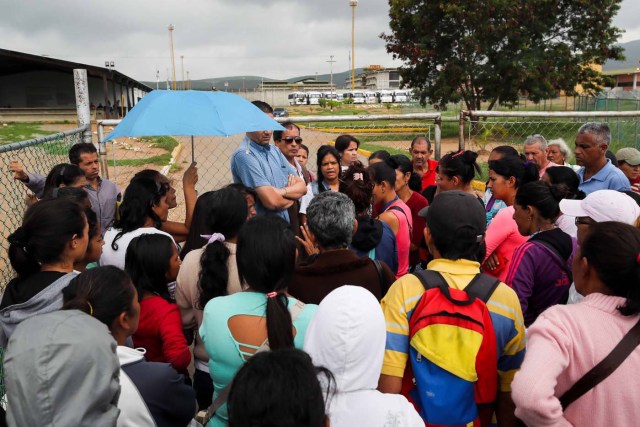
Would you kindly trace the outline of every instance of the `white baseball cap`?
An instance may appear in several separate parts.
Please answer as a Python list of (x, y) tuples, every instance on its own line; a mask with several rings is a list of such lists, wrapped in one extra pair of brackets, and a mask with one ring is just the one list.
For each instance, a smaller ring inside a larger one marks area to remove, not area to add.
[(599, 190), (590, 194), (583, 200), (573, 200), (565, 199), (560, 202), (559, 206), (562, 213), (569, 216), (578, 217), (588, 217), (597, 222), (615, 221), (633, 225), (640, 214), (640, 208), (634, 199), (623, 193), (613, 190)]

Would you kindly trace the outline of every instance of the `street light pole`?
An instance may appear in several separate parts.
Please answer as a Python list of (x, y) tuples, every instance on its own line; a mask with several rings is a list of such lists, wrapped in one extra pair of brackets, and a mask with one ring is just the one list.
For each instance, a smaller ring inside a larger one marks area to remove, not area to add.
[(181, 55), (181, 71), (182, 75), (181, 86), (181, 90), (185, 90), (185, 84), (184, 65), (184, 55)]
[(169, 32), (170, 40), (170, 52), (172, 68), (172, 82), (173, 90), (176, 90), (176, 78), (175, 61), (174, 57), (173, 36), (173, 32), (175, 28), (171, 23), (168, 28)]
[(351, 83), (351, 89), (354, 90), (355, 88), (355, 10), (358, 4), (358, 0), (350, 0), (349, 3), (352, 9), (352, 45), (351, 60), (352, 64)]
[(333, 83), (332, 64), (337, 62), (333, 60), (334, 56), (335, 55), (330, 55), (330, 60), (325, 62), (331, 63), (330, 64), (330, 88), (331, 98), (329, 103), (330, 107), (330, 110), (333, 111), (333, 98), (334, 90)]

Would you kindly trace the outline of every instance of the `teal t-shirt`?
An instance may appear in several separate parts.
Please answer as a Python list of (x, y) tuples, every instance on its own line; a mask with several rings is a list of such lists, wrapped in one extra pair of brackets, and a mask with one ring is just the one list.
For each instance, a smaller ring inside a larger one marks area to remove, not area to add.
[[(232, 316), (241, 315), (265, 316), (266, 304), (266, 294), (254, 292), (241, 292), (226, 296), (214, 298), (205, 305), (202, 324), (199, 330), (200, 335), (206, 350), (210, 357), (209, 368), (214, 386), (213, 400), (223, 388), (232, 381), (235, 374), (245, 362), (246, 348), (258, 349), (257, 347), (236, 341), (228, 327), (228, 321)], [(293, 323), (295, 330), (294, 346), (299, 349), (303, 348), (305, 334), (310, 321), (317, 309), (317, 305), (307, 303), (304, 308)], [(226, 426), (228, 418), (226, 404), (217, 410), (215, 415), (207, 425), (209, 427)], [(297, 300), (290, 296), (288, 306), (290, 310)]]

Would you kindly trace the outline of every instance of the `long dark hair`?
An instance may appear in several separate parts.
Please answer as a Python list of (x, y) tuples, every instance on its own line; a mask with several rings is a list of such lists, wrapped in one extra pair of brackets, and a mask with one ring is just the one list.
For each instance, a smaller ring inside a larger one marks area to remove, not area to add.
[(207, 240), (200, 236), (206, 234), (210, 234), (206, 224), (209, 213), (209, 203), (215, 192), (213, 191), (202, 193), (197, 200), (194, 209), (191, 223), (187, 237), (180, 255), (183, 260), (190, 251), (203, 247)]
[(113, 250), (118, 250), (117, 240), (125, 234), (143, 227), (148, 218), (152, 218), (157, 229), (161, 228), (161, 220), (152, 208), (160, 203), (161, 198), (167, 194), (168, 189), (168, 185), (160, 184), (152, 179), (148, 178), (137, 178), (130, 183), (124, 194), (123, 201), (119, 209), (119, 217), (114, 224), (114, 228), (120, 230), (116, 235), (111, 245)]
[(73, 278), (67, 287), (62, 290), (63, 298), (63, 310), (77, 309), (88, 314), (105, 324), (108, 328), (112, 327), (114, 321), (124, 312), (132, 314), (133, 310), (132, 303), (135, 292), (135, 288), (126, 272), (114, 266), (104, 266), (90, 269)]
[(585, 198), (585, 193), (579, 190), (580, 180), (577, 174), (569, 167), (550, 167), (544, 172), (549, 178), (552, 184), (561, 191), (564, 192), (564, 198), (571, 199), (577, 199), (581, 200)]
[(41, 265), (59, 261), (67, 243), (75, 235), (83, 238), (84, 228), (87, 220), (83, 208), (70, 200), (42, 200), (27, 209), (21, 226), (6, 238), (9, 243), (8, 254), (11, 265), (16, 272), (19, 280), (22, 281), (31, 275), (40, 271)]
[(268, 338), (271, 349), (288, 348), (293, 347), (293, 337), (291, 316), (288, 309), (288, 299), (285, 293), (293, 275), (296, 256), (296, 241), (288, 223), (278, 216), (257, 216), (248, 221), (243, 227), (238, 235), (237, 252), (237, 263), (240, 281), (247, 283), (252, 290), (266, 294), (277, 291), (277, 297), (267, 298), (266, 307), (266, 318)]
[(640, 230), (630, 225), (618, 222), (602, 222), (591, 225), (587, 235), (579, 250), (580, 256), (586, 258), (606, 287), (612, 291), (613, 295), (627, 298), (625, 305), (617, 308), (623, 316), (631, 316), (640, 313), (640, 263), (638, 259), (640, 252)]
[(343, 174), (343, 187), (342, 192), (350, 198), (354, 204), (356, 213), (357, 216), (367, 212), (371, 206), (372, 200), (372, 193), (374, 185), (367, 170), (360, 161), (354, 161)]
[(173, 254), (175, 247), (173, 240), (169, 237), (163, 234), (144, 234), (133, 239), (128, 246), (125, 257), (125, 271), (128, 273), (137, 289), (139, 298), (142, 299), (144, 291), (146, 291), (157, 294), (166, 300), (171, 302), (171, 299), (167, 285), (166, 275), (170, 267), (170, 260)]
[(73, 185), (78, 178), (85, 177), (84, 173), (77, 165), (64, 163), (53, 166), (46, 178), (43, 193), (43, 198), (50, 198), (53, 189), (58, 188), (62, 185), (67, 186)]
[(317, 152), (317, 179), (318, 191), (321, 192), (327, 191), (322, 184), (325, 180), (325, 179), (322, 173), (321, 166), (325, 157), (328, 155), (333, 155), (338, 163), (337, 168), (338, 166), (338, 177), (340, 174), (340, 168), (341, 156), (337, 149), (331, 146), (327, 145), (322, 145)]
[[(329, 369), (314, 366), (309, 355), (301, 350), (289, 349), (258, 353), (245, 363), (234, 377), (228, 399), (229, 427), (269, 427), (273, 426), (286, 427), (322, 427), (326, 426), (325, 397), (329, 400), (335, 389), (335, 381)], [(324, 391), (319, 378), (320, 373), (325, 377), (326, 391)]]
[[(227, 239), (236, 237), (246, 220), (248, 208), (244, 194), (232, 188), (224, 188), (214, 192), (208, 203), (206, 220), (207, 228), (206, 234), (220, 233)], [(216, 297), (226, 295), (229, 275), (227, 263), (230, 253), (228, 248), (223, 242), (218, 240), (206, 245), (200, 259), (200, 270), (198, 283), (199, 289), (199, 308), (203, 309), (208, 301)]]

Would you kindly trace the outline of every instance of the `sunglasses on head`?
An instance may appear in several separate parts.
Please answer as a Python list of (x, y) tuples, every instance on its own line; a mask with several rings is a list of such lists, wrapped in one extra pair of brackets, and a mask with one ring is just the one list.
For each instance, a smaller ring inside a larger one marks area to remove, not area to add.
[(282, 139), (286, 144), (290, 144), (295, 141), (297, 144), (301, 144), (303, 141), (302, 137), (298, 137), (300, 136), (296, 137), (286, 137)]

